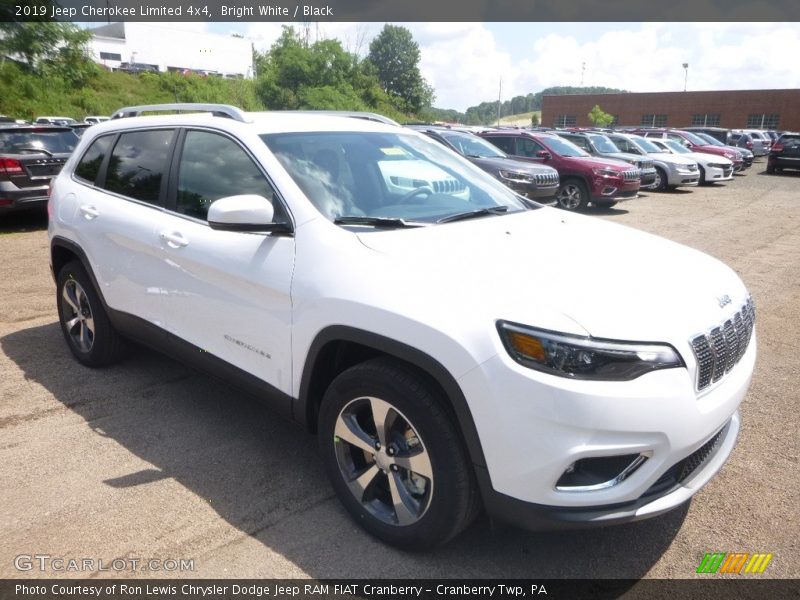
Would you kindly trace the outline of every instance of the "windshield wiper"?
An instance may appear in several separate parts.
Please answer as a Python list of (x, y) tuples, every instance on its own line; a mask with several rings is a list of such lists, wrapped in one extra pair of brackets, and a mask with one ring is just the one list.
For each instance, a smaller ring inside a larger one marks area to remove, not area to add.
[(42, 148), (30, 147), (17, 147), (12, 150), (18, 152), (27, 152), (42, 153), (48, 156), (52, 157), (53, 153), (47, 150)]
[(439, 223), (444, 223), (451, 222), (484, 216), (502, 214), (508, 211), (508, 206), (495, 206), (497, 207), (483, 208), (451, 215), (442, 218), (435, 222)]
[(409, 222), (401, 218), (385, 217), (353, 216), (342, 216), (333, 220), (334, 224), (341, 225), (363, 225), (372, 226), (378, 228), (392, 228), (415, 227), (421, 226), (421, 223)]

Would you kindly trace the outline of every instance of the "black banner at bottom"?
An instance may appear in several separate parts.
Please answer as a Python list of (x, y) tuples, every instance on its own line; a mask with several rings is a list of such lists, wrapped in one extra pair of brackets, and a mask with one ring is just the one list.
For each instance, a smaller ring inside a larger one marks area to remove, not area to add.
[(630, 580), (625, 579), (569, 580), (564, 579), (454, 580), (302, 580), (271, 580), (202, 579), (192, 580), (158, 579), (104, 579), (0, 580), (0, 600), (262, 600), (267, 599), (292, 600), (437, 600), (543, 598), (560, 600), (661, 599), (677, 600), (682, 599), (769, 600), (800, 599), (800, 584), (799, 580), (742, 578), (711, 576), (706, 578), (673, 580), (661, 579)]

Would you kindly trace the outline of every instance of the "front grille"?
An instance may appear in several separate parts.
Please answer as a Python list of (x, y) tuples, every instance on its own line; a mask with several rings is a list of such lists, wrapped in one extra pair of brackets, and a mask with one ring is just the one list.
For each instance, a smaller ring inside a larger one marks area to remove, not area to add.
[(437, 193), (447, 193), (463, 191), (465, 188), (464, 184), (457, 180), (453, 179), (432, 181), (433, 190)]
[(672, 488), (684, 481), (710, 458), (718, 447), (721, 440), (730, 422), (729, 422), (698, 449), (687, 457), (679, 461), (667, 470), (641, 497), (646, 497), (666, 493)]
[(733, 167), (731, 166), (729, 167), (725, 167), (723, 170), (723, 174), (726, 178), (727, 177), (731, 175), (733, 171)]
[(539, 186), (553, 186), (558, 185), (559, 181), (559, 176), (557, 172), (551, 172), (547, 173), (536, 173), (534, 176), (535, 183)]
[(744, 354), (749, 344), (753, 331), (755, 319), (755, 309), (752, 301), (749, 297), (743, 307), (730, 319), (712, 329), (706, 333), (694, 337), (690, 342), (697, 361), (697, 376), (696, 387), (697, 391), (701, 391), (713, 383), (718, 381), (735, 366)]
[(635, 181), (640, 180), (641, 176), (641, 171), (638, 169), (629, 169), (622, 172), (624, 182), (625, 181)]

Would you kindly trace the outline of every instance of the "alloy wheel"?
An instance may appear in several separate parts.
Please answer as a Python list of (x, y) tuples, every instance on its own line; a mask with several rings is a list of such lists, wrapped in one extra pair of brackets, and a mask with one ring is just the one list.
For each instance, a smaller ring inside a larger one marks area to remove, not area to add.
[(91, 351), (94, 343), (95, 335), (95, 325), (94, 318), (87, 294), (76, 280), (70, 279), (64, 284), (61, 296), (62, 313), (67, 333), (74, 344), (81, 352), (86, 353)]
[(573, 210), (579, 207), (582, 201), (582, 191), (578, 185), (574, 184), (565, 184), (559, 192), (558, 199), (559, 203), (564, 209)]
[(373, 397), (359, 397), (349, 402), (339, 413), (334, 430), (335, 451), (340, 473), (354, 497), (366, 511), (384, 523), (400, 526), (412, 525), (421, 519), (430, 505), (434, 485), (431, 461), (426, 447), (415, 428), (408, 418), (386, 401)]

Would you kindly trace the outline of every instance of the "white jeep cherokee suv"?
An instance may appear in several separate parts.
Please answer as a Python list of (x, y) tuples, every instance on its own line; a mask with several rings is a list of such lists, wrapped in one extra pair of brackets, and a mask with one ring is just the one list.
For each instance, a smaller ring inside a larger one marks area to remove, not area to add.
[[(738, 407), (748, 389), (756, 354), (753, 306), (744, 285), (731, 269), (705, 254), (637, 230), (532, 204), (449, 149), (409, 129), (344, 116), (244, 112), (220, 105), (162, 105), (147, 109), (208, 111), (199, 114), (122, 117), (90, 128), (51, 188), (49, 233), (58, 312), (65, 340), (78, 361), (93, 368), (120, 359), (126, 337), (159, 348), (203, 370), (232, 381), (318, 433), (322, 459), (341, 503), (367, 531), (387, 542), (413, 550), (454, 538), (484, 506), (490, 515), (530, 528), (618, 523), (658, 515), (687, 501), (719, 471), (733, 449), (740, 428)], [(454, 182), (434, 189), (431, 178)], [(594, 260), (599, 247), (610, 260)]]

